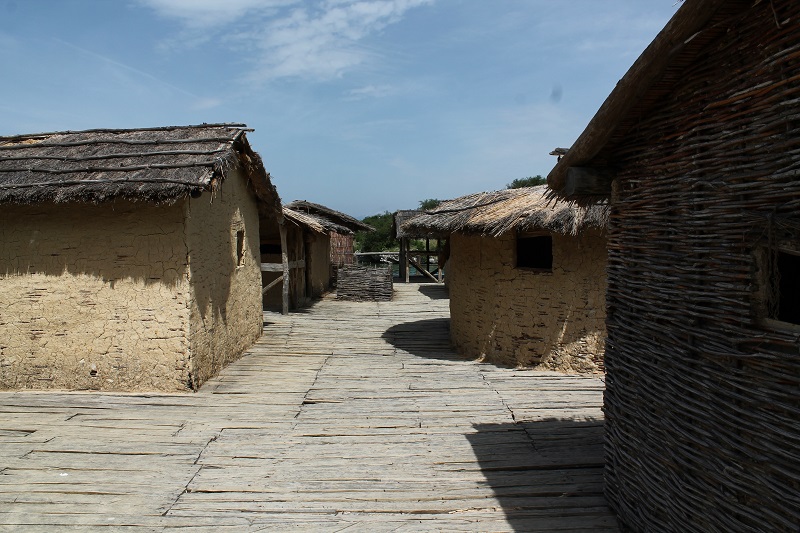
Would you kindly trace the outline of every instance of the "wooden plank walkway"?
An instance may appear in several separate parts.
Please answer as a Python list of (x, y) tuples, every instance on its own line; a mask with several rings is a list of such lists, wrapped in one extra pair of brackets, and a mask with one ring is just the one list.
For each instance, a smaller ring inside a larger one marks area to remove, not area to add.
[(26, 392), (0, 392), (0, 531), (173, 531), (313, 531), (317, 532), (496, 531), (618, 531), (602, 495), (602, 381), (596, 378), (505, 369), (463, 360), (450, 351), (448, 340), (448, 302), (440, 286), (398, 285), (393, 303), (352, 303), (326, 299), (306, 311), (287, 315), (265, 314), (265, 333), (254, 349), (193, 395)]

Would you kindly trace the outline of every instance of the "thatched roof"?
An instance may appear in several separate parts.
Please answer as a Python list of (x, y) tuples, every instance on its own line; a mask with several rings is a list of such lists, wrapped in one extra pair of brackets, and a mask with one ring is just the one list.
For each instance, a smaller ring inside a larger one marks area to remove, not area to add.
[(574, 235), (587, 228), (605, 229), (607, 222), (607, 211), (605, 206), (580, 207), (563, 202), (556, 203), (546, 197), (546, 185), (539, 186), (478, 193), (443, 202), (436, 208), (418, 215), (402, 223), (401, 230), (406, 233), (423, 236), (442, 237), (455, 232), (496, 237), (511, 231), (519, 232), (541, 230), (570, 235)]
[(344, 235), (353, 235), (353, 230), (335, 223), (323, 217), (313, 214), (307, 213), (301, 210), (293, 209), (290, 204), (283, 206), (282, 210), (284, 217), (299, 225), (319, 234), (328, 235), (332, 233), (336, 233)]
[[(640, 119), (656, 106), (681, 80), (685, 69), (702, 53), (706, 46), (727, 30), (727, 26), (720, 22), (754, 5), (753, 0), (694, 0), (686, 1), (618, 83), (574, 144), (562, 157), (547, 177), (548, 185), (556, 196), (567, 197), (567, 170), (571, 167), (589, 167), (613, 171), (611, 162), (603, 155), (625, 142), (625, 137), (633, 131)], [(573, 196), (572, 200), (582, 200)]]
[(414, 232), (413, 230), (409, 231), (405, 229), (405, 222), (426, 212), (422, 210), (398, 210), (393, 215), (393, 219), (391, 231), (392, 235), (395, 239), (406, 238), (425, 238), (428, 234), (425, 232), (419, 234)]
[(297, 200), (283, 206), (290, 209), (295, 212), (303, 214), (308, 218), (314, 219), (318, 224), (329, 232), (333, 232), (346, 235), (359, 231), (374, 231), (374, 228), (350, 216), (322, 205), (302, 200)]
[(0, 137), (0, 203), (29, 204), (43, 202), (87, 202), (98, 203), (120, 198), (136, 201), (170, 204), (188, 196), (216, 190), (231, 168), (242, 169), (259, 201), (261, 211), (276, 214), (280, 212), (280, 199), (263, 166), (261, 159), (250, 147), (245, 135), (248, 130), (244, 124), (205, 124), (194, 126), (179, 126), (159, 128), (71, 131)]

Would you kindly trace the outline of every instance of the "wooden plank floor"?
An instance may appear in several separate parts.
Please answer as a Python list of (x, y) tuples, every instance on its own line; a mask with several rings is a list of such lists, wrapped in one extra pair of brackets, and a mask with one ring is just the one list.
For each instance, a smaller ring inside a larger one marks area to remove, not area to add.
[(448, 302), (440, 286), (397, 284), (395, 300), (387, 303), (353, 303), (324, 299), (309, 310), (288, 315), (265, 314), (265, 334), (252, 350), (195, 395), (28, 392), (0, 392), (0, 531), (171, 531), (313, 531), (317, 532), (496, 531), (618, 531), (602, 495), (602, 380), (595, 378), (506, 369), (461, 359), (450, 350), (448, 340)]

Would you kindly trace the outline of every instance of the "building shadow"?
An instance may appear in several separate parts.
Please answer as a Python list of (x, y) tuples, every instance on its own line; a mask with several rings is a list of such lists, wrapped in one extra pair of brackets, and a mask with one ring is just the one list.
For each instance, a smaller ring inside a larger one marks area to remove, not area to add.
[(580, 421), (560, 419), (498, 424), (473, 424), (475, 432), (466, 435), (480, 466), (482, 474), (493, 491), (514, 531), (605, 531), (612, 532), (619, 531), (616, 519), (607, 506), (603, 491), (603, 421)]
[(398, 324), (387, 329), (381, 336), (388, 343), (399, 349), (420, 357), (450, 360), (464, 360), (464, 357), (459, 356), (453, 349), (450, 342), (450, 334), (449, 330), (450, 318), (435, 318)]
[(419, 284), (419, 292), (431, 299), (449, 299), (449, 295), (448, 290), (446, 285), (440, 284), (427, 283), (425, 284)]

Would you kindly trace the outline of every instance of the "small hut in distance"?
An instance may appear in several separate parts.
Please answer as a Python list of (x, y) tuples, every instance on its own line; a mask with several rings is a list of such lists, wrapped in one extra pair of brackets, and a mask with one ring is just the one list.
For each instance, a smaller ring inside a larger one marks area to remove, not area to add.
[[(372, 227), (348, 215), (319, 204), (301, 200), (284, 205), (282, 209), (285, 235), (285, 251), (280, 236), (280, 229), (277, 224), (262, 233), (261, 249), (264, 295), (264, 307), (268, 309), (281, 307), (287, 309), (302, 307), (332, 288), (335, 283), (337, 272), (340, 267), (354, 263), (354, 233), (358, 231), (373, 231)], [(277, 290), (281, 285), (288, 278), (286, 291)], [(286, 254), (287, 265), (282, 264), (282, 251)], [(288, 269), (287, 275), (283, 276), (284, 268)]]
[(449, 257), (446, 268), (450, 297), (452, 343), (465, 355), (482, 357), (488, 361), (505, 364), (584, 372), (596, 371), (602, 367), (605, 332), (606, 211), (601, 207), (582, 208), (563, 203), (554, 205), (545, 198), (545, 186), (473, 194), (441, 203), (437, 208), (407, 220), (401, 227), (403, 232), (439, 238), (448, 237)]

